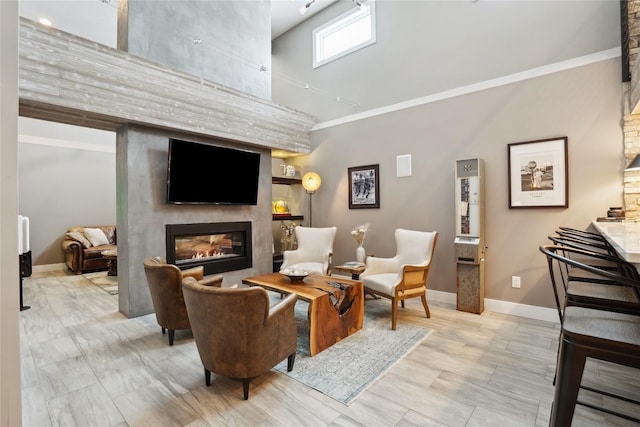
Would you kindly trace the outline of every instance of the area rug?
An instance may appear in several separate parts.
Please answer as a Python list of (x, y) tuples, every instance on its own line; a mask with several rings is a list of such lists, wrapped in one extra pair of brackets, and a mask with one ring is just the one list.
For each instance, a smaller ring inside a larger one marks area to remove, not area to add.
[[(431, 333), (430, 329), (408, 324), (399, 324), (396, 331), (391, 330), (391, 307), (389, 301), (384, 305), (366, 300), (363, 329), (310, 358), (309, 347), (307, 313), (308, 303), (298, 300), (296, 304), (296, 319), (298, 326), (298, 349), (293, 370), (287, 373), (286, 359), (276, 366), (277, 370), (318, 391), (348, 406), (354, 400), (392, 366), (426, 338)], [(278, 296), (272, 303), (280, 301)]]
[(117, 276), (108, 276), (106, 271), (100, 271), (102, 272), (85, 273), (81, 275), (103, 290), (108, 293), (112, 295), (118, 295), (118, 283)]

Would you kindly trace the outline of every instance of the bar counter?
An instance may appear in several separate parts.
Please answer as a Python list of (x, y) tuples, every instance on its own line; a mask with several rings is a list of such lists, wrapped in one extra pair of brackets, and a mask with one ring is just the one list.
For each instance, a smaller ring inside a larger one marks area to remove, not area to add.
[(604, 222), (592, 221), (593, 227), (607, 239), (614, 247), (620, 256), (629, 262), (636, 264), (640, 264), (640, 222)]

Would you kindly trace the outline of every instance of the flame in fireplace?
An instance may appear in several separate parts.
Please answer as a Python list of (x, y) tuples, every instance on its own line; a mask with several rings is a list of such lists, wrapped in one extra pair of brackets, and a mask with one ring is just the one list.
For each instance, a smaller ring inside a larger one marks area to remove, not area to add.
[(225, 255), (225, 254), (219, 251), (211, 250), (212, 251), (199, 252), (199, 251), (194, 254), (191, 258), (192, 259), (213, 258), (221, 257)]

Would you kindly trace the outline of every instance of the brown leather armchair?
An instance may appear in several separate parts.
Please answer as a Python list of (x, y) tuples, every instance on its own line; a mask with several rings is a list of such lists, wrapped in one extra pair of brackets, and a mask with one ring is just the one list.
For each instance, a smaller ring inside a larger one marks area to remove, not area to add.
[(144, 260), (144, 268), (158, 324), (160, 325), (163, 333), (168, 330), (169, 345), (173, 345), (175, 330), (180, 329), (189, 329), (190, 325), (182, 290), (182, 282), (185, 277), (190, 277), (208, 286), (221, 286), (223, 276), (213, 276), (203, 280), (204, 270), (202, 266), (196, 267), (182, 271), (175, 265), (167, 264), (165, 259), (160, 257), (151, 257)]
[(203, 286), (191, 278), (185, 278), (183, 285), (185, 301), (196, 345), (204, 368), (206, 386), (211, 385), (211, 372), (242, 381), (244, 397), (247, 401), (249, 394), (249, 384), (252, 379), (270, 370), (281, 361), (288, 357), (287, 370), (292, 371), (294, 363), (297, 344), (297, 329), (294, 314), (294, 308), (297, 296), (292, 293), (271, 308), (267, 291), (259, 287), (241, 288), (219, 288)]

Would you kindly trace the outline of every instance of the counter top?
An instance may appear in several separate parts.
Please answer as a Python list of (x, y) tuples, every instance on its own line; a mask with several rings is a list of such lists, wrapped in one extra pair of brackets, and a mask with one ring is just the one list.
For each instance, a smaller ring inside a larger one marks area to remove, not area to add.
[(596, 230), (602, 234), (614, 247), (620, 256), (632, 263), (636, 263), (640, 264), (640, 222), (603, 222), (593, 221), (592, 224)]

